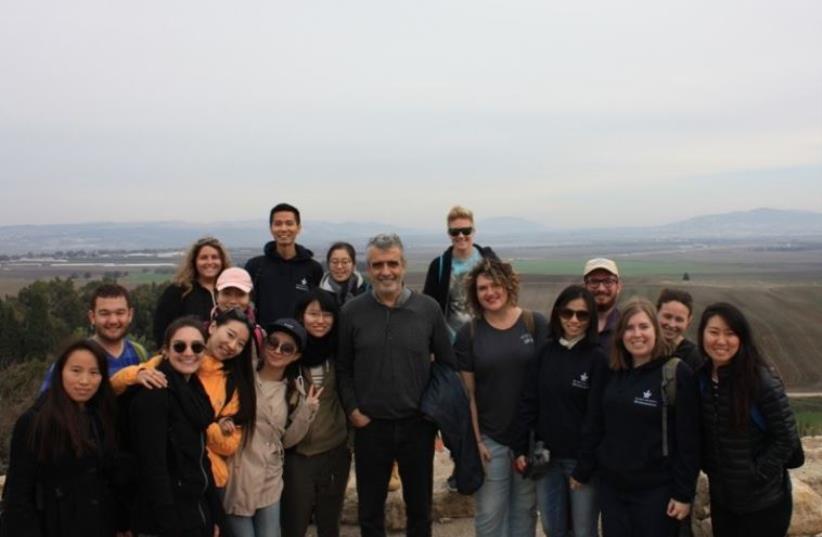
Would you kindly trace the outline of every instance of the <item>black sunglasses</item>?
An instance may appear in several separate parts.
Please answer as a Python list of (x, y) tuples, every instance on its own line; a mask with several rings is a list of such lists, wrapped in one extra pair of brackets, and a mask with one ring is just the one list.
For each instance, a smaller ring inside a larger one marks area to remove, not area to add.
[(458, 228), (448, 228), (448, 234), (452, 237), (456, 237), (461, 234), (466, 237), (471, 235), (473, 232), (473, 227), (462, 227)]
[(559, 315), (563, 320), (569, 320), (575, 316), (579, 322), (587, 322), (590, 318), (590, 313), (586, 310), (575, 310), (568, 308), (564, 308), (560, 310)]
[(206, 347), (202, 342), (196, 341), (189, 344), (189, 343), (182, 341), (174, 341), (171, 345), (171, 347), (176, 353), (181, 354), (188, 348), (190, 347), (192, 352), (198, 355), (203, 353)]
[(274, 352), (279, 351), (283, 355), (287, 357), (293, 356), (297, 351), (297, 347), (293, 344), (287, 341), (281, 342), (278, 338), (274, 337), (270, 337), (266, 339), (266, 345), (270, 350)]

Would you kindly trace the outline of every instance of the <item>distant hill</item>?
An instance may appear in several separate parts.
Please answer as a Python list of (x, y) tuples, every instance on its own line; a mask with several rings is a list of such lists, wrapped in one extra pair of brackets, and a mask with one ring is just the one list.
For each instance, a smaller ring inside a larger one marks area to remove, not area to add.
[[(479, 220), (477, 226), (482, 237), (493, 239), (494, 244), (523, 246), (577, 243), (604, 241), (691, 240), (709, 239), (718, 240), (769, 238), (795, 239), (822, 236), (822, 213), (761, 208), (749, 211), (700, 216), (662, 226), (573, 229), (552, 229), (534, 221), (513, 217), (501, 217)], [(270, 239), (265, 219), (227, 222), (197, 223), (168, 221), (164, 222), (113, 223), (97, 222), (78, 224), (0, 226), (0, 254), (13, 255), (71, 250), (123, 249), (128, 250), (183, 248), (201, 236), (214, 235), (233, 248), (257, 248)], [(307, 220), (300, 242), (324, 247), (334, 240), (348, 240), (359, 246), (377, 232), (397, 232), (410, 248), (440, 248), (444, 243), (444, 230), (403, 227), (377, 222), (332, 222)]]

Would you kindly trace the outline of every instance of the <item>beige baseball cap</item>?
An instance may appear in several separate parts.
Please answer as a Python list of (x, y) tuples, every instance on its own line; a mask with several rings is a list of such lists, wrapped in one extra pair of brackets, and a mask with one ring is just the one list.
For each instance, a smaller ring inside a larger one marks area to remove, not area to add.
[(607, 271), (618, 277), (619, 277), (619, 273), (617, 265), (613, 260), (606, 258), (594, 258), (587, 261), (584, 268), (583, 277), (596, 270), (602, 269)]

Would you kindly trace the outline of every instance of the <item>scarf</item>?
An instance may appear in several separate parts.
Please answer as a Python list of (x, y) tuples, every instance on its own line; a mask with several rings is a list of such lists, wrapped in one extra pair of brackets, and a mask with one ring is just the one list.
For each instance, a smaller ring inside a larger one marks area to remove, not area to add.
[(326, 361), (333, 361), (336, 349), (336, 326), (327, 335), (322, 338), (316, 338), (308, 334), (305, 348), (300, 359), (300, 365), (308, 368), (317, 366), (322, 364)]
[(168, 389), (170, 393), (179, 403), (188, 420), (197, 428), (204, 431), (214, 420), (214, 411), (208, 396), (195, 373), (186, 381), (185, 377), (172, 367), (168, 359), (164, 359), (157, 369), (165, 374), (168, 381)]

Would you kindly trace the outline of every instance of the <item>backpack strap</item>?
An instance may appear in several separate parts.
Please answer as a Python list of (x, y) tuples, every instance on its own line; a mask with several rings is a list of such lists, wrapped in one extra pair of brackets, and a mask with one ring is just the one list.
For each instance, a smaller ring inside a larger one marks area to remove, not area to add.
[(668, 433), (668, 408), (675, 406), (676, 396), (676, 372), (681, 359), (674, 357), (670, 357), (662, 367), (661, 391), (662, 399), (662, 449), (664, 458), (669, 456)]

